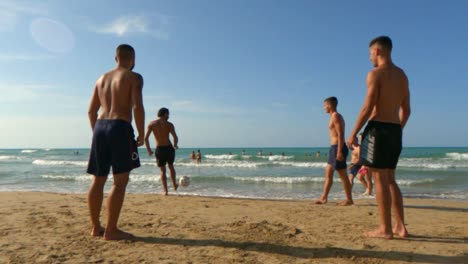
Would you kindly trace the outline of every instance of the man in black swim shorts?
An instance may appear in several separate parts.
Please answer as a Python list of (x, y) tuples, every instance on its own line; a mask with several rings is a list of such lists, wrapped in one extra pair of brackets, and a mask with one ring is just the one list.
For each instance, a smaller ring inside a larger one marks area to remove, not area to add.
[[(161, 180), (163, 184), (164, 191), (164, 195), (168, 195), (166, 169), (166, 164), (168, 165), (173, 186), (175, 191), (177, 191), (178, 185), (176, 181), (176, 172), (173, 164), (175, 157), (175, 150), (178, 149), (178, 139), (174, 125), (170, 122), (168, 122), (169, 116), (169, 110), (166, 108), (161, 108), (158, 112), (158, 119), (149, 123), (145, 137), (145, 142), (148, 153), (151, 157), (153, 153), (150, 146), (149, 138), (152, 132), (154, 134), (157, 146), (155, 151), (156, 161), (161, 173)], [(170, 142), (169, 135), (172, 135), (174, 141), (174, 145)]]
[[(124, 44), (117, 47), (116, 54), (117, 67), (101, 76), (96, 83), (89, 107), (88, 113), (93, 133), (92, 146), (88, 165), (87, 173), (94, 175), (88, 195), (88, 204), (92, 226), (91, 236), (102, 236), (107, 240), (114, 240), (131, 239), (132, 235), (117, 228), (117, 224), (124, 200), (126, 188), (129, 178), (130, 171), (140, 166), (137, 146), (143, 145), (144, 125), (144, 110), (142, 98), (143, 79), (141, 75), (132, 71), (135, 64), (135, 51), (131, 46)], [(103, 199), (104, 186), (111, 168), (114, 178), (114, 182), (108, 196), (106, 209), (108, 213), (106, 229), (100, 225), (100, 215)], [(135, 141), (132, 125), (132, 108), (138, 133), (137, 141)]]
[[(381, 36), (372, 40), (369, 45), (370, 59), (375, 68), (368, 73), (367, 80), (367, 93), (364, 103), (353, 130), (346, 143), (351, 147), (357, 145), (356, 135), (368, 120), (368, 122), (363, 134), (360, 157), (360, 164), (367, 166), (375, 181), (376, 198), (379, 210), (380, 220), (379, 228), (366, 234), (368, 237), (392, 239), (394, 234), (405, 238), (408, 234), (404, 222), (403, 199), (398, 185), (395, 180), (395, 172), (402, 146), (402, 130), (410, 117), (410, 100), (408, 79), (404, 71), (393, 63), (391, 58), (392, 42), (388, 36)], [(392, 229), (391, 214), (393, 210), (395, 224)]]

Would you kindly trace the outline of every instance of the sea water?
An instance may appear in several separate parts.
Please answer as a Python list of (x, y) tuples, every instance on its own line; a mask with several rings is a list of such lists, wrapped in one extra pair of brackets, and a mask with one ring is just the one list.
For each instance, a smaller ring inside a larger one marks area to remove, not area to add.
[[(318, 198), (322, 191), (324, 180), (324, 171), (327, 164), (328, 148), (201, 148), (202, 162), (198, 163), (190, 160), (190, 153), (196, 149), (177, 149), (175, 165), (178, 177), (185, 175), (191, 177), (191, 185), (180, 189), (176, 194), (206, 196), (273, 199), (311, 199)], [(36, 191), (70, 193), (87, 193), (92, 177), (85, 173), (90, 149), (0, 149), (0, 191)], [(437, 148), (422, 147), (418, 148), (403, 148), (396, 172), (396, 179), (405, 197), (414, 197), (438, 199), (468, 200), (468, 148)], [(139, 148), (141, 167), (132, 171), (127, 189), (131, 193), (161, 193), (162, 189), (158, 168), (153, 157), (147, 155), (146, 149)], [(328, 199), (343, 199), (344, 194), (339, 177), (335, 172), (334, 183)], [(364, 190), (356, 178), (353, 190), (353, 199), (370, 198), (363, 195)], [(107, 192), (113, 183), (110, 176), (106, 188)], [(174, 194), (169, 180), (169, 192)], [(315, 155), (319, 150), (321, 154), (319, 158)], [(258, 152), (262, 151), (263, 155), (259, 157)]]

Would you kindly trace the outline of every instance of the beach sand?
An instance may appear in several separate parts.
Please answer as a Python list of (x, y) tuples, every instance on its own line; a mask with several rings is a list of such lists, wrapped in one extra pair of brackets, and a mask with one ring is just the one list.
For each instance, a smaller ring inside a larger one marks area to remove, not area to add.
[[(326, 205), (313, 205), (311, 201), (287, 201), (228, 199), (221, 198), (133, 194), (127, 195), (120, 220), (120, 227), (138, 236), (132, 241), (107, 241), (89, 236), (90, 228), (86, 194), (63, 194), (32, 192), (0, 192), (0, 263), (269, 263), (468, 263), (468, 250), (467, 241), (468, 233), (467, 202), (418, 199), (405, 199), (406, 222), (411, 237), (404, 239), (385, 240), (364, 238), (362, 233), (377, 226), (377, 209), (374, 199), (356, 201), (357, 205), (349, 207), (337, 207), (333, 201)], [(105, 224), (106, 215), (104, 210), (101, 218)]]

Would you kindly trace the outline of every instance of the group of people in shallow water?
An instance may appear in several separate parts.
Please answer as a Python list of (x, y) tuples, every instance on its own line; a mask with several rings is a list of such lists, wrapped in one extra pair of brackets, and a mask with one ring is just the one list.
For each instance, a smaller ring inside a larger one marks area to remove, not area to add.
[(191, 155), (190, 153), (190, 159), (194, 162), (198, 163), (199, 165), (202, 161), (202, 155), (200, 150), (199, 148), (195, 154), (195, 151), (192, 151)]
[[(107, 240), (131, 239), (133, 235), (119, 229), (117, 225), (124, 199), (130, 171), (140, 166), (138, 147), (145, 144), (149, 156), (155, 155), (157, 164), (160, 170), (165, 195), (167, 195), (166, 165), (168, 165), (174, 190), (178, 188), (174, 166), (175, 152), (178, 148), (178, 138), (173, 124), (169, 122), (169, 109), (161, 108), (158, 112), (158, 119), (150, 122), (145, 132), (145, 114), (142, 97), (143, 79), (141, 75), (133, 71), (135, 64), (135, 51), (130, 45), (122, 44), (117, 47), (115, 59), (117, 63), (116, 68), (104, 74), (97, 80), (88, 110), (88, 114), (93, 136), (87, 171), (93, 178), (88, 194), (88, 206), (92, 225), (91, 236), (101, 236)], [(328, 195), (333, 183), (333, 174), (337, 170), (347, 198), (338, 205), (352, 205), (351, 185), (356, 175), (370, 195), (372, 188), (372, 182), (369, 176), (358, 175), (372, 175), (374, 181), (380, 222), (379, 228), (365, 234), (370, 237), (391, 239), (395, 235), (406, 237), (408, 233), (404, 223), (403, 199), (395, 178), (395, 170), (402, 147), (402, 131), (410, 117), (410, 103), (408, 79), (404, 71), (393, 63), (391, 58), (392, 42), (388, 36), (381, 36), (372, 40), (369, 45), (370, 59), (374, 66), (367, 76), (367, 93), (353, 130), (346, 141), (344, 135), (345, 121), (337, 111), (338, 100), (335, 96), (324, 99), (324, 110), (331, 116), (328, 125), (330, 137), (330, 147), (325, 175), (325, 180), (322, 194), (315, 204), (324, 204), (328, 202)], [(107, 224), (105, 228), (100, 224), (100, 213), (104, 196), (104, 187), (111, 168), (114, 178), (114, 182), (107, 199)], [(348, 176), (346, 160), (350, 148), (352, 152), (350, 173)], [(156, 148), (153, 154), (149, 141), (152, 133), (156, 141)], [(135, 141), (134, 131), (131, 124), (133, 116), (138, 133)], [(356, 137), (367, 122), (359, 144)], [(198, 151), (194, 158), (197, 162), (201, 162), (201, 153)], [(392, 210), (395, 221), (392, 227), (391, 215)], [(172, 135), (174, 143), (168, 138)]]

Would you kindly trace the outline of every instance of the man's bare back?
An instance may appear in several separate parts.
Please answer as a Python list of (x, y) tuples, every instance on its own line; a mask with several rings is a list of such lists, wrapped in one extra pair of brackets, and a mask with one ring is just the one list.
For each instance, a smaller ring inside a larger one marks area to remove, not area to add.
[(399, 124), (401, 123), (400, 116), (400, 108), (409, 105), (409, 97), (408, 80), (403, 70), (392, 64), (383, 65), (376, 68), (369, 72), (368, 81), (369, 89), (375, 89), (375, 102), (373, 110), (369, 119), (371, 120), (389, 123)]
[[(132, 109), (134, 112), (138, 135), (137, 139), (139, 147), (143, 144), (144, 128), (144, 112), (142, 96), (143, 79), (140, 74), (131, 71), (131, 70), (119, 67), (102, 75), (96, 83), (94, 92), (91, 101), (88, 113), (91, 121), (92, 129), (97, 119), (120, 119), (132, 123)], [(99, 109), (99, 116), (96, 115)]]
[(172, 144), (169, 137), (170, 134), (175, 134), (174, 130), (175, 132), (174, 126), (172, 123), (162, 119), (152, 121), (148, 126), (148, 129), (152, 129), (151, 130), (155, 137), (157, 147), (158, 146), (168, 146), (172, 145)]
[(132, 105), (133, 107), (132, 97), (139, 97), (133, 93), (138, 92), (138, 86), (141, 87), (142, 81), (141, 75), (125, 69), (115, 69), (104, 74), (96, 83), (96, 87), (101, 105), (101, 110), (98, 119), (121, 119), (130, 122), (132, 121)]

